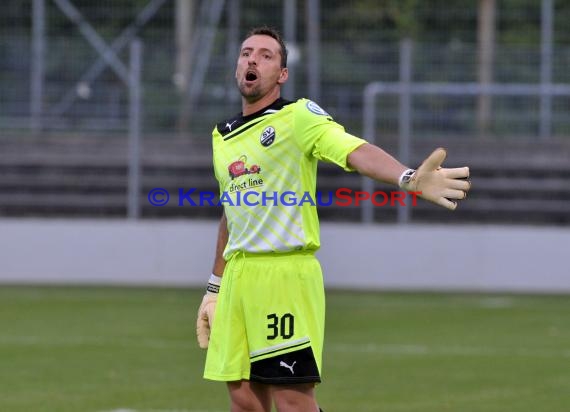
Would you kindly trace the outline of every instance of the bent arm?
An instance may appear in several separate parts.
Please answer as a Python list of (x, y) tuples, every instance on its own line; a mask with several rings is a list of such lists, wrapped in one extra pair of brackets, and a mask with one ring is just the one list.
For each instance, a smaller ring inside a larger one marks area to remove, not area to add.
[(228, 241), (229, 234), (227, 228), (227, 220), (224, 212), (223, 213), (219, 224), (217, 241), (216, 248), (215, 258), (212, 273), (217, 276), (221, 277), (223, 274), (225, 268), (226, 262), (223, 257), (223, 253)]
[(398, 185), (400, 177), (408, 168), (382, 149), (377, 146), (367, 143), (365, 143), (350, 153), (347, 158), (348, 164), (354, 169), (361, 174), (376, 180), (394, 185)]

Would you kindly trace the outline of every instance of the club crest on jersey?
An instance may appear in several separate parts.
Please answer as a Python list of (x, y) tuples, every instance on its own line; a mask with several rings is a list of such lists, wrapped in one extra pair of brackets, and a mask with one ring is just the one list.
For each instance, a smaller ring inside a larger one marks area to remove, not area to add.
[(243, 175), (254, 174), (259, 174), (261, 170), (260, 166), (255, 164), (248, 167), (246, 166), (247, 159), (246, 155), (242, 155), (238, 160), (231, 163), (228, 167), (229, 176), (230, 176), (232, 180), (238, 177)]
[(316, 103), (310, 100), (309, 100), (306, 105), (309, 111), (317, 115), (327, 116), (331, 116), (329, 114)]
[(275, 129), (271, 126), (269, 126), (265, 128), (260, 136), (260, 142), (263, 146), (267, 147), (271, 145), (274, 141), (276, 136)]

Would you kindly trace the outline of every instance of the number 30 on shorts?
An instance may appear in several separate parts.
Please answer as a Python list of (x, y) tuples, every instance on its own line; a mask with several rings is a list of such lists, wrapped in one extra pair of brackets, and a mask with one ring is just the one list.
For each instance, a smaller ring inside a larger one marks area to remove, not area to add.
[(284, 339), (290, 339), (294, 334), (294, 317), (291, 313), (287, 313), (280, 317), (276, 313), (266, 315), (269, 322), (267, 326), (271, 333), (267, 337), (268, 340), (272, 340), (280, 336)]

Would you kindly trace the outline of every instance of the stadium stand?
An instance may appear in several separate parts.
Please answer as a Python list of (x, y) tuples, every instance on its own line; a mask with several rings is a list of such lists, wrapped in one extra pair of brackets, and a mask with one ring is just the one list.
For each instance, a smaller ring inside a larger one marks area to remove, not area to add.
[[(0, 214), (4, 216), (77, 217), (122, 217), (126, 215), (127, 191), (127, 142), (125, 136), (105, 137), (55, 137), (0, 139)], [(413, 165), (417, 163), (435, 147), (442, 146), (448, 149), (447, 167), (470, 165), (473, 185), (469, 198), (451, 217), (452, 222), (559, 224), (570, 224), (570, 142), (559, 139), (547, 142), (521, 138), (516, 140), (454, 139), (422, 139), (413, 144)], [(218, 192), (212, 172), (210, 148), (205, 142), (194, 143), (189, 139), (166, 136), (144, 137), (142, 153), (142, 183), (140, 202), (143, 218), (186, 217), (218, 217), (220, 208), (208, 206), (178, 206), (178, 190), (195, 188), (197, 193), (201, 191)], [(342, 187), (361, 191), (361, 176), (346, 173), (336, 167), (321, 164), (318, 190), (323, 192), (323, 200), (328, 199), (328, 193)], [(326, 220), (345, 221), (359, 221), (360, 209), (354, 206), (346, 207), (320, 207), (321, 217)], [(412, 220), (418, 222), (450, 220), (450, 215), (422, 201), (412, 211)], [(155, 187), (165, 188), (172, 195), (168, 206), (154, 207), (148, 202), (147, 193)], [(395, 221), (396, 209), (391, 206), (376, 209), (375, 216), (376, 221)], [(385, 138), (380, 144), (392, 153), (397, 153), (395, 139)], [(390, 190), (389, 186), (377, 185), (377, 190)]]

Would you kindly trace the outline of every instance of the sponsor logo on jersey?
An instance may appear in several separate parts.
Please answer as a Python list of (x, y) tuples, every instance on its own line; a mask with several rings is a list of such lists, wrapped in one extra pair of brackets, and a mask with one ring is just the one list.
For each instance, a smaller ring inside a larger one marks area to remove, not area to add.
[(274, 142), (276, 135), (274, 127), (270, 126), (269, 126), (265, 128), (260, 136), (260, 142), (263, 146), (267, 147), (271, 145)]
[(259, 165), (253, 164), (249, 166), (246, 165), (247, 160), (247, 156), (244, 154), (237, 160), (231, 163), (228, 167), (228, 171), (230, 176), (232, 180), (240, 176), (245, 175), (254, 174), (258, 174), (262, 171)]
[[(261, 174), (261, 167), (256, 164), (247, 164), (247, 156), (244, 154), (237, 160), (228, 165), (228, 171), (231, 181), (226, 188), (227, 193), (225, 193), (226, 196), (231, 193), (244, 191), (245, 190), (259, 188), (265, 184)], [(235, 181), (234, 179), (239, 179)]]
[(312, 101), (309, 100), (306, 105), (309, 111), (317, 115), (330, 116), (329, 114), (316, 103)]

